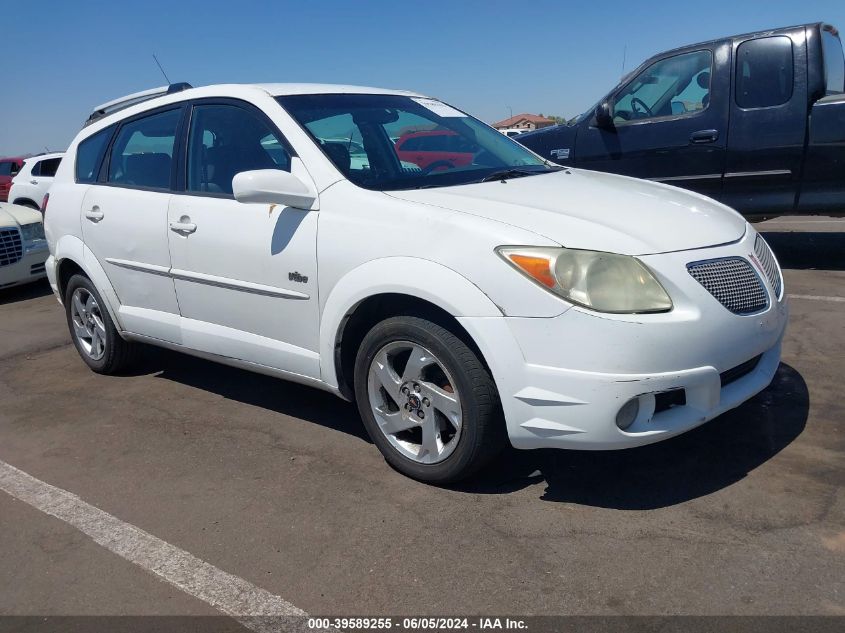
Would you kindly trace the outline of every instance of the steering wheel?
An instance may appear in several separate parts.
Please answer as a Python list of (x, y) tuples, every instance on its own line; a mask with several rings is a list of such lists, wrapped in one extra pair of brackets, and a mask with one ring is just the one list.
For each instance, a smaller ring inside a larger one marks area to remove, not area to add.
[(450, 162), (446, 160), (439, 160), (431, 163), (422, 170), (422, 175), (428, 175), (432, 172), (438, 169), (453, 169), (455, 166)]
[(648, 115), (648, 117), (653, 117), (654, 115), (652, 111), (642, 100), (637, 97), (632, 97), (631, 102), (631, 108), (634, 113), (639, 113), (636, 108), (635, 104), (639, 104), (642, 108), (642, 112)]

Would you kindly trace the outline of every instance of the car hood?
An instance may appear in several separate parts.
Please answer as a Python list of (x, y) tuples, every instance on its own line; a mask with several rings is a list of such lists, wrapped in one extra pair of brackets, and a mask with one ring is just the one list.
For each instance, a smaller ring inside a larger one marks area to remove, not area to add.
[(40, 212), (30, 208), (14, 204), (0, 203), (0, 227), (14, 227), (35, 222), (41, 221), (42, 217)]
[(505, 223), (529, 230), (567, 247), (612, 252), (630, 255), (643, 255), (708, 247), (736, 241), (744, 235), (746, 222), (737, 212), (707, 197), (666, 185), (604, 173), (573, 169), (555, 173), (459, 186), (388, 192), (396, 198), (437, 206)]

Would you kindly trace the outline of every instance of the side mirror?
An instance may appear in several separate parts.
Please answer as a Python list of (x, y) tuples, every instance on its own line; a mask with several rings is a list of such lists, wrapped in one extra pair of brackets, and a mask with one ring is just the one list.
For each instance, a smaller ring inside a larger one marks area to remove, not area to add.
[(596, 106), (594, 113), (595, 123), (596, 127), (603, 129), (611, 129), (614, 127), (612, 113), (610, 105), (607, 101), (605, 101)]
[(308, 210), (312, 209), (317, 198), (317, 193), (313, 186), (304, 182), (296, 176), (289, 172), (275, 169), (263, 169), (241, 172), (235, 175), (232, 181), (233, 193), (236, 200), (243, 203), (253, 203), (276, 204)]

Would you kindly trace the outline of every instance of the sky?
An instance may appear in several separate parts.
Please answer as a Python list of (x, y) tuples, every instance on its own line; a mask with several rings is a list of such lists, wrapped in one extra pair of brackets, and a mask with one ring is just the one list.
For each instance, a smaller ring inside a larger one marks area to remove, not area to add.
[(649, 2), (606, 0), (600, 2), (464, 0), (441, 1), (323, 0), (145, 0), (41, 0), (37, 2), (2, 0), (3, 47), (6, 52), (0, 99), (0, 156), (65, 149), (96, 104), (166, 83), (152, 56), (154, 52), (172, 82), (186, 81), (195, 86), (231, 82), (328, 82), (408, 89), (441, 98), (490, 123), (523, 112), (571, 117), (587, 109), (614, 86), (622, 76), (652, 54), (679, 46), (740, 33), (816, 21), (830, 22), (845, 31), (845, 0), (688, 0)]

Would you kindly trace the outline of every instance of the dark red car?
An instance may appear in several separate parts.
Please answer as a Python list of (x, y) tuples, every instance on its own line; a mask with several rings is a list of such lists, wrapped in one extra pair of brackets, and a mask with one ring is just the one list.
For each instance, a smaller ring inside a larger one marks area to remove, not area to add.
[(401, 161), (412, 163), (424, 170), (431, 171), (454, 168), (471, 164), (474, 157), (474, 148), (469, 141), (451, 130), (431, 130), (406, 133), (400, 137), (395, 146), (396, 153)]
[(9, 157), (7, 158), (0, 158), (0, 202), (6, 202), (8, 199), (8, 194), (11, 187), (12, 178), (17, 175), (23, 165), (24, 157)]

